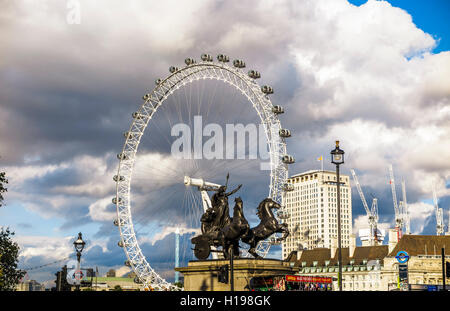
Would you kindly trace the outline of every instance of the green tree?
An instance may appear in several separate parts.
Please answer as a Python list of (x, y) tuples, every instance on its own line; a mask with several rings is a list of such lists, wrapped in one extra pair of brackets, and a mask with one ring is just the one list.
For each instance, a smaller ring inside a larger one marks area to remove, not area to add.
[(3, 192), (4, 194), (7, 190), (7, 188), (5, 188), (5, 184), (8, 184), (8, 180), (5, 172), (0, 172), (0, 208), (3, 204), (3, 199), (4, 201)]
[(120, 285), (116, 285), (113, 290), (114, 291), (122, 291), (122, 289)]
[(8, 229), (1, 228), (0, 235), (0, 291), (12, 291), (16, 290), (16, 286), (26, 273), (26, 271), (17, 269), (19, 248), (18, 244), (10, 238), (15, 234)]

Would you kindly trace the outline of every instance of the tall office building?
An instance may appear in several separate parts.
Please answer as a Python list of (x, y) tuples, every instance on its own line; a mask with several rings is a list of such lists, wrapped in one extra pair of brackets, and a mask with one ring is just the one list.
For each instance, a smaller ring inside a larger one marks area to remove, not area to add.
[[(283, 197), (283, 201), (287, 214), (283, 222), (287, 223), (291, 234), (282, 244), (282, 251), (283, 259), (287, 257), (291, 252), (301, 249), (311, 249), (321, 247), (330, 248), (337, 247), (338, 228), (337, 223), (337, 190), (336, 173), (332, 171), (312, 170), (303, 173), (294, 175), (288, 178), (288, 187), (291, 191), (286, 191)], [(348, 175), (340, 175), (341, 213), (341, 227), (342, 247), (349, 247), (352, 230), (352, 212), (350, 179)]]

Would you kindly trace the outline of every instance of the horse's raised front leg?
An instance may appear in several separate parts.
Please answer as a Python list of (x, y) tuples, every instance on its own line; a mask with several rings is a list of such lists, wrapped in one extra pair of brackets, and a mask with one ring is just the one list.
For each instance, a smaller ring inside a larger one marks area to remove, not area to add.
[(282, 230), (283, 234), (282, 239), (285, 240), (290, 234), (288, 227), (288, 224), (284, 223), (282, 225)]
[(254, 256), (255, 259), (260, 259), (263, 258), (259, 255), (258, 254), (256, 251), (255, 247), (252, 247), (248, 250), (248, 254), (249, 253)]

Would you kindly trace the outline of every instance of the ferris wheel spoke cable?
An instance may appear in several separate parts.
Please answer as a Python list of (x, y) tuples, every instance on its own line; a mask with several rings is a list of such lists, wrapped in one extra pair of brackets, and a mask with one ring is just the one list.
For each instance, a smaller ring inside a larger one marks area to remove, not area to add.
[[(176, 198), (175, 194), (179, 191), (177, 189), (173, 189), (167, 196), (162, 197), (162, 196), (158, 198), (158, 199), (151, 203), (151, 209), (148, 213), (144, 213), (145, 209), (140, 213), (144, 214), (135, 220), (137, 225), (142, 225), (142, 229), (136, 229), (135, 228), (136, 232), (140, 232), (147, 224), (149, 219), (152, 217), (154, 218), (156, 213), (154, 212), (164, 212), (160, 215), (164, 215), (166, 205), (176, 199)], [(165, 203), (164, 205), (161, 203)]]
[[(147, 221), (150, 219), (147, 217), (144, 218), (146, 219), (142, 219), (137, 223), (141, 225), (141, 226), (136, 229), (136, 234), (142, 233), (142, 231), (147, 229), (148, 224), (143, 221)], [(165, 218), (165, 223), (164, 221), (163, 225), (171, 225), (175, 226), (180, 224), (176, 220)], [(183, 200), (179, 206), (184, 207), (188, 206), (189, 207), (187, 199), (188, 198), (187, 193), (186, 191), (183, 196)], [(159, 231), (161, 226), (157, 226), (159, 227), (154, 230), (158, 231), (154, 233), (160, 232)], [(164, 209), (161, 209), (161, 215), (164, 215)], [(185, 216), (189, 216), (190, 215), (186, 215), (186, 208), (183, 208), (185, 212)], [(169, 201), (173, 203), (174, 200)], [(157, 212), (159, 211), (157, 210), (152, 213)]]
[[(223, 111), (228, 105), (224, 103), (223, 102), (221, 106), (220, 104), (218, 109), (215, 109), (214, 118), (214, 119), (219, 117), (220, 116), (221, 116)], [(231, 96), (230, 101), (231, 103), (235, 103), (238, 92), (235, 89), (233, 93)], [(242, 107), (239, 107), (239, 113), (242, 113)], [(221, 98), (225, 98), (225, 96), (221, 96)]]
[(206, 112), (206, 118), (208, 118), (210, 110), (211, 107), (213, 102), (213, 97), (214, 99), (217, 91), (218, 85), (218, 83), (216, 83), (215, 82), (213, 91), (212, 93), (210, 97), (209, 96), (208, 104)]
[[(174, 195), (179, 192), (179, 189), (171, 189), (171, 192), (167, 195), (162, 196), (158, 198), (158, 201), (153, 202), (152, 205), (151, 213), (147, 213), (147, 214), (142, 216), (135, 221), (138, 222), (136, 223), (145, 225), (151, 216), (153, 218), (153, 214), (159, 212), (164, 212), (165, 208), (168, 204), (166, 197), (170, 197), (170, 202), (177, 199), (178, 198)], [(186, 195), (186, 192), (189, 192), (193, 196), (191, 188), (186, 188), (185, 186), (185, 193), (182, 195)], [(158, 192), (162, 192), (159, 189)], [(184, 203), (180, 206), (184, 206)], [(167, 204), (162, 204), (162, 203), (166, 203)]]

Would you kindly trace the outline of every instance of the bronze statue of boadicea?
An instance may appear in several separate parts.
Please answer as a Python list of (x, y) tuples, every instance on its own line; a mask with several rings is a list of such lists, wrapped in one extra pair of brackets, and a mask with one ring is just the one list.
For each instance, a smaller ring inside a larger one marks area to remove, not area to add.
[(264, 199), (257, 207), (257, 215), (260, 220), (259, 225), (251, 229), (244, 215), (243, 206), (243, 200), (239, 197), (235, 197), (235, 204), (233, 210), (233, 218), (229, 214), (228, 197), (237, 192), (242, 186), (242, 184), (230, 192), (226, 192), (229, 178), (228, 173), (225, 186), (220, 186), (211, 197), (211, 208), (208, 208), (201, 218), (201, 230), (202, 234), (192, 238), (191, 241), (195, 246), (194, 251), (195, 256), (200, 260), (204, 260), (208, 258), (211, 252), (211, 247), (219, 248), (220, 246), (225, 259), (229, 259), (231, 252), (235, 258), (239, 256), (239, 242), (240, 240), (250, 246), (248, 252), (256, 258), (260, 258), (256, 251), (256, 248), (259, 242), (266, 239), (274, 233), (284, 233), (279, 241), (283, 240), (290, 234), (286, 224), (279, 224), (274, 215), (272, 210), (281, 208), (280, 204), (269, 198)]

